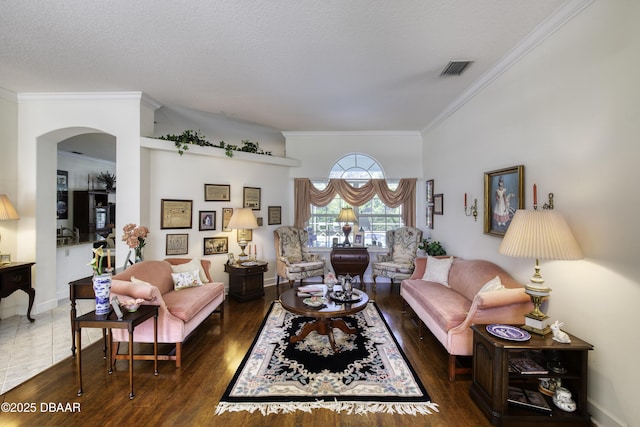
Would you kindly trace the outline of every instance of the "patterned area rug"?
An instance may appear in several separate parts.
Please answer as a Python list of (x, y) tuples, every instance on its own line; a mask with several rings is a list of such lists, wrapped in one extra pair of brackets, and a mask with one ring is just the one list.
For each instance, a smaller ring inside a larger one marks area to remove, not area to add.
[(428, 394), (394, 338), (377, 306), (372, 302), (361, 312), (344, 318), (348, 326), (357, 328), (358, 334), (348, 335), (334, 328), (335, 340), (340, 349), (339, 353), (334, 354), (327, 337), (313, 332), (300, 342), (289, 344), (289, 337), (298, 333), (311, 318), (295, 315), (283, 309), (279, 302), (274, 302), (264, 320), (258, 335), (216, 408), (216, 415), (229, 411), (259, 411), (264, 415), (272, 413), (289, 413), (299, 410), (309, 412), (317, 408), (357, 414), (376, 412), (408, 414), (430, 414), (438, 411), (437, 404), (431, 402)]

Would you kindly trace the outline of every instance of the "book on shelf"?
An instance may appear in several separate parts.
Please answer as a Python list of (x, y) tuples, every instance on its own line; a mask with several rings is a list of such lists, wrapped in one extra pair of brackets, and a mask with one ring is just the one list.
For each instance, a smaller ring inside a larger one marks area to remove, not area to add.
[(532, 359), (528, 358), (512, 358), (508, 361), (510, 365), (517, 373), (525, 375), (547, 374), (550, 372)]
[(524, 408), (530, 409), (547, 413), (551, 413), (552, 409), (542, 394), (536, 391), (519, 388), (520, 387), (509, 386), (507, 400), (510, 404)]

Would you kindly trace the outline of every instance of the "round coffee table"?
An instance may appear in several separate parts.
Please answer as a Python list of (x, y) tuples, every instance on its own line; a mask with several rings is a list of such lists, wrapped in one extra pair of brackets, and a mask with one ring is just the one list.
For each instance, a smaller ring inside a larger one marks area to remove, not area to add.
[(348, 334), (354, 334), (358, 331), (354, 328), (350, 328), (341, 317), (357, 313), (365, 308), (369, 300), (367, 293), (354, 289), (353, 292), (362, 296), (359, 301), (352, 303), (344, 303), (332, 300), (328, 295), (324, 306), (316, 308), (307, 305), (303, 303), (304, 298), (297, 295), (298, 290), (294, 288), (286, 291), (280, 295), (280, 302), (285, 309), (293, 313), (304, 316), (314, 318), (314, 321), (305, 324), (300, 333), (290, 338), (290, 342), (294, 343), (303, 340), (307, 335), (313, 331), (317, 331), (319, 334), (328, 336), (331, 346), (335, 353), (340, 352), (335, 343), (333, 332), (333, 328), (337, 328)]

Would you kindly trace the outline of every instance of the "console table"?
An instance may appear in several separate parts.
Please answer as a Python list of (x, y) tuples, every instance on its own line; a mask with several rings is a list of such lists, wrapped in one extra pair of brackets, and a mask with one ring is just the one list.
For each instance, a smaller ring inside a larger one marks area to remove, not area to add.
[(352, 276), (360, 276), (360, 282), (364, 287), (364, 280), (363, 276), (369, 264), (369, 253), (366, 247), (347, 247), (334, 247), (331, 252), (330, 259), (334, 272), (336, 276), (348, 274)]
[[(152, 317), (154, 318), (154, 375), (158, 375), (157, 340), (157, 328), (158, 306), (152, 305), (141, 305), (136, 312), (124, 312), (123, 319), (118, 319), (116, 315), (113, 311), (106, 315), (98, 315), (93, 311), (79, 317), (74, 320), (75, 326), (77, 330), (77, 346), (78, 350), (77, 361), (77, 372), (79, 388), (77, 394), (79, 397), (83, 394), (82, 377), (82, 363), (81, 354), (82, 350), (81, 341), (81, 328), (90, 328), (115, 329), (128, 329), (129, 333), (129, 341), (128, 345), (129, 355), (129, 375), (130, 389), (129, 398), (133, 399), (135, 395), (133, 389), (133, 366), (134, 362), (133, 347), (134, 340), (133, 337), (135, 327)], [(108, 350), (108, 373), (112, 373), (115, 360), (111, 360), (112, 336), (111, 331), (109, 331)]]
[(225, 263), (225, 270), (229, 275), (229, 296), (239, 301), (246, 301), (252, 299), (259, 298), (264, 296), (264, 274), (268, 269), (268, 263), (263, 261), (256, 261), (252, 262), (242, 262), (234, 264)]
[(27, 317), (30, 322), (34, 322), (36, 320), (31, 317), (31, 312), (35, 297), (35, 291), (32, 287), (32, 278), (31, 267), (36, 263), (32, 262), (13, 262), (11, 263), (0, 266), (0, 299), (7, 297), (17, 290), (21, 290), (28, 294), (29, 298)]
[[(496, 426), (509, 425), (531, 426), (549, 423), (554, 425), (571, 426), (590, 426), (590, 417), (587, 411), (587, 367), (588, 351), (594, 349), (592, 345), (570, 334), (571, 343), (565, 344), (554, 341), (551, 333), (544, 336), (532, 334), (530, 340), (522, 342), (510, 341), (492, 336), (486, 329), (486, 325), (473, 325), (473, 374), (470, 395), (488, 419)], [(549, 397), (544, 397), (553, 411), (549, 414), (511, 405), (507, 402), (509, 386), (516, 386), (527, 390), (538, 391), (539, 378), (560, 378), (563, 387), (569, 389), (577, 406), (576, 412), (565, 412), (556, 407)], [(509, 358), (540, 354), (550, 357), (561, 357), (567, 372), (557, 373), (551, 370), (546, 374), (520, 374), (509, 370)]]

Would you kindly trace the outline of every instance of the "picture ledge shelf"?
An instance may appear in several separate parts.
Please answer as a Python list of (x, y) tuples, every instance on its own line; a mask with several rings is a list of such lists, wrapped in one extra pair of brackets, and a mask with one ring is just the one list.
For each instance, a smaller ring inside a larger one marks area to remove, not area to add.
[[(289, 167), (301, 167), (301, 161), (295, 159), (236, 151), (233, 152), (233, 157), (228, 157), (223, 149), (212, 147), (203, 147), (196, 145), (189, 145), (189, 149), (183, 155), (199, 155), (213, 157), (223, 158), (230, 161), (247, 161)], [(179, 157), (177, 150), (173, 142), (154, 138), (141, 137), (141, 146), (150, 149), (174, 152)]]

